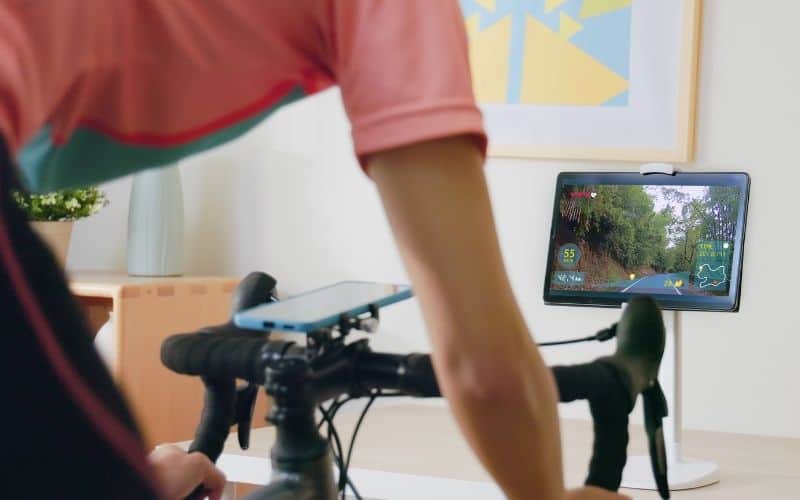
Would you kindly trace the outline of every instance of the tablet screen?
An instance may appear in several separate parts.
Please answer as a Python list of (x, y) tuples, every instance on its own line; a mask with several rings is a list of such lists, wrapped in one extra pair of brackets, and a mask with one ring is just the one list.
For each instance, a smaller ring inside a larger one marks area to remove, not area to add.
[(742, 252), (749, 180), (747, 174), (677, 174), (673, 176), (605, 173), (566, 173), (559, 176), (556, 192), (545, 288), (545, 301), (549, 303), (609, 306), (619, 305), (635, 294), (652, 295), (663, 308), (695, 310), (738, 310)]

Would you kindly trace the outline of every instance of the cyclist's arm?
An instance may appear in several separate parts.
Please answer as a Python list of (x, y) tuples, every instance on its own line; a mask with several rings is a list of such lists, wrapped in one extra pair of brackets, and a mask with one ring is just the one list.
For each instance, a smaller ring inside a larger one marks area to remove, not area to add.
[(534, 344), (512, 293), (501, 257), (480, 155), (470, 138), (458, 137), (426, 142), (374, 154), (368, 161), (368, 172), (377, 185), (432, 339), (437, 377), (463, 432), (480, 459), (510, 499), (531, 499), (534, 491), (537, 499), (561, 499), (564, 494), (561, 449), (556, 405), (557, 395), (553, 380)]

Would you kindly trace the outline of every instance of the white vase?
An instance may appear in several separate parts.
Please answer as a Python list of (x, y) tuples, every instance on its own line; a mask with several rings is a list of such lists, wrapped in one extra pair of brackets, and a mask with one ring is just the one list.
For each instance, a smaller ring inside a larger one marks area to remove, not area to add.
[(128, 229), (128, 274), (138, 276), (175, 276), (183, 274), (183, 216), (183, 203), (180, 172), (176, 166), (148, 170), (134, 176), (129, 208)]
[(108, 321), (101, 326), (94, 339), (94, 345), (101, 359), (110, 371), (114, 372), (117, 356), (116, 336), (113, 321), (109, 315)]
[(33, 229), (45, 242), (50, 248), (61, 267), (64, 268), (66, 263), (73, 226), (73, 221), (32, 221), (31, 225)]

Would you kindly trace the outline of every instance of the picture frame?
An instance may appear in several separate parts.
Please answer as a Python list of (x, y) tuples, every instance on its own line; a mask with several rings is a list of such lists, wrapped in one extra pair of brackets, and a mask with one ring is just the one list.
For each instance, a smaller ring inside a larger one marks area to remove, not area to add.
[(489, 157), (506, 158), (687, 162), (693, 159), (695, 110), (702, 0), (675, 0), (668, 2), (648, 2), (644, 0), (460, 0), (468, 35), (475, 94), (482, 111), (489, 138)]

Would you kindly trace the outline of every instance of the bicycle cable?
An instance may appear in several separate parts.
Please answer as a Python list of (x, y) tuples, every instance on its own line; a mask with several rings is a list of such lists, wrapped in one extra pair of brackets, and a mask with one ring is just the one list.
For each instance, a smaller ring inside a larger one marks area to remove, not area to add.
[(537, 346), (542, 347), (556, 346), (586, 342), (595, 341), (603, 342), (615, 337), (617, 325), (615, 322), (611, 327), (601, 330), (593, 335), (581, 338), (537, 343)]
[[(349, 396), (342, 400), (337, 397), (325, 408), (321, 403), (318, 407), (322, 417), (316, 428), (320, 429), (324, 422), (327, 426), (327, 438), (332, 450), (335, 463), (339, 471), (339, 478), (337, 482), (337, 487), (342, 500), (346, 500), (346, 493), (348, 485), (357, 500), (363, 500), (349, 476), (348, 472), (356, 438), (368, 411), (378, 397), (403, 397), (403, 393), (384, 393), (379, 389), (370, 392), (370, 398), (361, 412), (355, 426), (345, 455), (339, 435), (333, 421), (340, 408), (356, 398)], [(615, 322), (611, 327), (601, 330), (593, 335), (581, 338), (537, 343), (538, 347), (544, 347), (564, 345), (594, 341), (603, 342), (615, 337), (617, 325)]]
[[(340, 478), (341, 476), (342, 454), (343, 450), (338, 432), (333, 424), (333, 420), (330, 416), (329, 411), (320, 405), (318, 409), (320, 410), (324, 422), (327, 423), (327, 439), (331, 446), (332, 454), (334, 455), (334, 459), (340, 471)], [(329, 408), (333, 406), (333, 402)]]
[(404, 395), (400, 393), (384, 393), (379, 389), (371, 392), (369, 399), (360, 414), (355, 426), (345, 455), (338, 432), (333, 421), (336, 414), (341, 407), (356, 398), (348, 397), (342, 401), (336, 399), (326, 408), (322, 405), (317, 406), (323, 418), (317, 423), (320, 429), (323, 423), (327, 425), (327, 436), (336, 465), (339, 470), (339, 478), (337, 482), (337, 487), (342, 500), (346, 498), (347, 487), (348, 486), (357, 500), (363, 500), (348, 473), (356, 438), (367, 414), (377, 397), (399, 397)]
[[(348, 449), (346, 458), (344, 456), (344, 477), (349, 479), (348, 473), (354, 445), (360, 428), (367, 413), (374, 402), (381, 394), (380, 388), (372, 393), (369, 400), (363, 409), (355, 426)], [(342, 483), (342, 489), (345, 489)], [(342, 498), (344, 499), (344, 494)]]
[[(334, 416), (343, 405), (355, 398), (349, 397), (341, 401), (336, 398), (326, 409), (323, 405), (319, 405), (318, 409), (322, 415), (322, 418), (318, 424), (318, 430), (323, 423), (327, 424), (327, 437), (334, 459), (335, 464), (339, 470), (339, 478), (337, 482), (337, 488), (341, 493), (343, 499), (345, 498), (346, 486), (349, 486), (354, 495), (357, 500), (363, 500), (359, 492), (352, 481), (347, 474), (343, 450), (340, 438), (333, 421)], [(353, 440), (355, 436), (352, 436), (348, 454), (352, 452)]]

